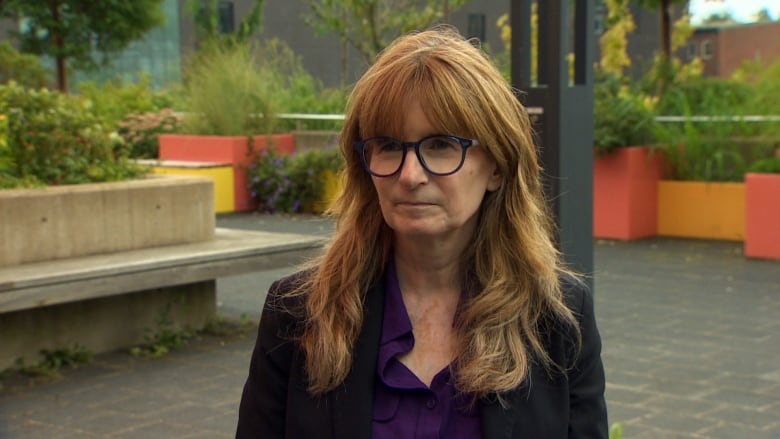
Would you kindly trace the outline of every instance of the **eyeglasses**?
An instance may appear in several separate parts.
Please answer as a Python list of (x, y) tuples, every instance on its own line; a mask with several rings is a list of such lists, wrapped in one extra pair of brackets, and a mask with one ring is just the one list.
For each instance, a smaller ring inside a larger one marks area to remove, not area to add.
[(472, 146), (479, 145), (477, 140), (463, 138), (452, 135), (430, 135), (416, 142), (405, 142), (389, 137), (376, 137), (356, 142), (354, 146), (361, 158), (366, 171), (375, 177), (389, 177), (400, 171), (406, 157), (408, 149), (413, 147), (416, 155), (421, 165), (428, 173), (438, 176), (445, 176), (453, 174), (459, 170), (464, 163), (467, 149)]

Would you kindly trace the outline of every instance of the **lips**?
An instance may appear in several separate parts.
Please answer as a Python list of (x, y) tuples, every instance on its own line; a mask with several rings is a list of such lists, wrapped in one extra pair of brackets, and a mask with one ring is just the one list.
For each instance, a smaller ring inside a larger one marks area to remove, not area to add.
[(435, 203), (416, 201), (399, 201), (395, 203), (396, 205), (409, 206), (430, 206), (435, 204)]

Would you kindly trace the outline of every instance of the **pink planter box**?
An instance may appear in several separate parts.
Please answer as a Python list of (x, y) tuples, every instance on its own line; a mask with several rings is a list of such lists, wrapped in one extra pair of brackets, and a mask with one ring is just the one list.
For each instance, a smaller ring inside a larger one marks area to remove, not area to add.
[(248, 211), (256, 208), (256, 204), (251, 197), (247, 179), (246, 170), (255, 158), (258, 151), (273, 149), (282, 154), (292, 154), (295, 150), (295, 139), (293, 134), (276, 134), (268, 136), (254, 136), (253, 141), (253, 148), (250, 152), (246, 136), (215, 136), (164, 134), (159, 136), (159, 151), (158, 155), (161, 160), (173, 160), (224, 163), (233, 165), (234, 175), (235, 211)]
[(593, 211), (594, 237), (627, 240), (656, 236), (657, 232), (657, 203), (658, 183), (662, 176), (662, 166), (659, 153), (651, 153), (650, 148), (637, 146), (620, 148), (603, 157), (596, 157), (594, 161), (594, 176)]
[(745, 233), (744, 252), (746, 257), (773, 259), (780, 259), (780, 174), (748, 173), (745, 178), (746, 193), (745, 212)]

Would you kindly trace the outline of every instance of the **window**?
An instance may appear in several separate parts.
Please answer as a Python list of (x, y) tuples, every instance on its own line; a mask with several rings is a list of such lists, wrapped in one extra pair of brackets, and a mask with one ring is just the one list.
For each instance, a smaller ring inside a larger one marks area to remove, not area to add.
[(234, 32), (234, 6), (232, 1), (220, 1), (218, 5), (219, 28), (219, 32), (223, 34), (229, 34)]
[(600, 35), (604, 33), (605, 29), (605, 22), (607, 14), (606, 7), (603, 2), (598, 2), (595, 6), (594, 19), (594, 31), (595, 35)]
[(701, 44), (701, 55), (702, 59), (710, 59), (712, 56), (712, 45), (710, 40), (704, 40)]
[(687, 60), (691, 60), (697, 56), (697, 46), (696, 42), (690, 42), (687, 47)]
[(485, 14), (468, 14), (467, 34), (467, 38), (476, 38), (481, 42), (485, 42)]

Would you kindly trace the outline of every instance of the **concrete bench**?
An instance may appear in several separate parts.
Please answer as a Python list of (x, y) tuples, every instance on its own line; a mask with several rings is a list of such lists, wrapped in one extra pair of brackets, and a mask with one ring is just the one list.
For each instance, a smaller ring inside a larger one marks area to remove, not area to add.
[(43, 349), (51, 350), (78, 345), (97, 353), (115, 350), (137, 345), (166, 318), (178, 327), (199, 328), (216, 316), (216, 278), (295, 265), (323, 245), (323, 237), (226, 229), (217, 228), (214, 240), (194, 243), (132, 250), (115, 253), (27, 263), (15, 266), (0, 267), (0, 370), (12, 366), (18, 357), (30, 361)]

